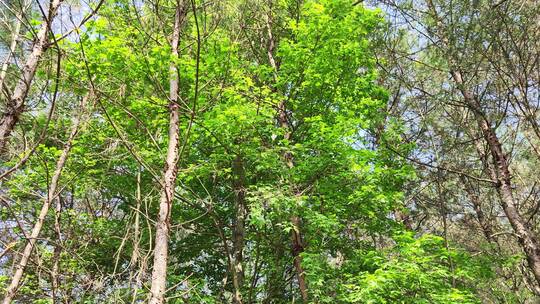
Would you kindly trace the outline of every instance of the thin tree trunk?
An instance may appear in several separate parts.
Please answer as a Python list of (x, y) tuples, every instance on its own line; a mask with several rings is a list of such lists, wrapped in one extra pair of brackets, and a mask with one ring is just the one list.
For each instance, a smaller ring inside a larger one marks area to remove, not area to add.
[[(301, 220), (299, 216), (293, 215), (290, 219), (293, 228), (291, 232), (291, 250), (293, 257), (293, 264), (296, 271), (299, 288), (304, 303), (308, 303), (308, 288), (302, 264), (302, 259), (301, 255), (305, 249), (301, 232)], [(286, 105), (283, 100), (279, 105), (278, 119), (282, 128), (286, 131), (284, 136), (286, 140), (291, 140), (291, 134), (286, 113)], [(291, 152), (287, 150), (284, 154), (284, 159), (287, 165), (291, 170), (294, 166), (294, 160)]]
[(52, 22), (62, 1), (63, 0), (51, 0), (49, 8), (49, 12), (46, 20), (44, 20), (40, 29), (37, 34), (36, 41), (33, 47), (32, 51), (29, 55), (23, 68), (21, 77), (14, 90), (12, 95), (7, 104), (6, 110), (0, 119), (0, 153), (4, 152), (9, 137), (25, 108), (25, 101), (40, 60), (44, 52), (49, 47), (49, 41), (48, 36)]
[(29, 0), (26, 0), (22, 5), (21, 9), (15, 18), (15, 27), (12, 33), (12, 38), (9, 50), (6, 57), (4, 62), (0, 71), (0, 91), (3, 91), (5, 78), (6, 77), (9, 64), (12, 59), (12, 57), (15, 53), (18, 41), (20, 38), (20, 32), (22, 24), (22, 18), (26, 15), (26, 11), (29, 7), (31, 3)]
[(473, 205), (473, 208), (475, 212), (478, 222), (487, 241), (491, 243), (494, 241), (493, 236), (493, 230), (489, 221), (482, 209), (482, 203), (478, 195), (473, 188), (469, 180), (464, 176), (460, 174), (460, 179), (464, 187), (467, 196)]
[(530, 229), (527, 222), (518, 211), (516, 202), (513, 195), (511, 177), (506, 157), (503, 153), (501, 145), (494, 131), (490, 128), (485, 120), (481, 124), (484, 135), (486, 139), (489, 143), (498, 180), (497, 191), (501, 199), (503, 209), (518, 238), (518, 240), (526, 255), (528, 263), (538, 284), (540, 285), (540, 247), (537, 238)]
[[(304, 271), (302, 265), (302, 259), (301, 254), (304, 250), (304, 246), (302, 241), (301, 228), (301, 220), (297, 215), (293, 215), (290, 220), (293, 227), (291, 234), (291, 249), (294, 259), (293, 264), (296, 271), (299, 288), (304, 303), (308, 303), (308, 289)], [(267, 56), (271, 66), (274, 70), (274, 77), (276, 81), (279, 67), (274, 55), (276, 44), (272, 31), (272, 20), (270, 15), (268, 13), (266, 21), (268, 40)], [(285, 132), (284, 137), (288, 142), (291, 138), (291, 132), (287, 116), (287, 109), (285, 100), (282, 100), (278, 106), (278, 121), (281, 127)], [(294, 160), (291, 152), (285, 151), (283, 155), (286, 165), (290, 168), (294, 168)]]
[(242, 290), (244, 281), (243, 258), (243, 251), (244, 247), (246, 206), (245, 199), (245, 173), (243, 160), (241, 156), (237, 155), (233, 161), (232, 170), (234, 176), (233, 187), (235, 194), (235, 214), (236, 212), (233, 235), (233, 259), (232, 263), (233, 279), (233, 283), (235, 291), (234, 296), (234, 304), (240, 304), (243, 302), (242, 297)]
[(55, 215), (55, 231), (57, 244), (55, 246), (53, 256), (53, 264), (51, 272), (52, 284), (52, 298), (53, 304), (57, 303), (59, 284), (59, 267), (60, 257), (62, 250), (62, 242), (61, 223), (60, 225), (61, 217), (62, 205), (61, 201), (60, 196), (56, 198)]
[(490, 166), (493, 178), (497, 181), (496, 188), (500, 198), (504, 212), (515, 232), (519, 242), (526, 256), (529, 265), (538, 284), (540, 285), (540, 247), (537, 238), (530, 229), (526, 221), (518, 211), (516, 202), (513, 194), (511, 176), (507, 159), (499, 139), (495, 132), (491, 127), (484, 114), (481, 112), (479, 103), (474, 94), (466, 89), (460, 72), (452, 71), (452, 76), (464, 98), (466, 103), (473, 112), (482, 135), (490, 150), (493, 166)]
[(306, 303), (308, 302), (308, 288), (304, 270), (303, 270), (301, 253), (303, 253), (305, 247), (304, 246), (300, 229), (300, 217), (296, 216), (291, 217), (291, 222), (293, 226), (291, 238), (292, 240), (292, 250), (294, 261), (293, 261), (297, 276), (299, 287), (303, 302)]
[[(492, 166), (489, 166), (491, 173), (493, 179), (497, 182), (496, 187), (504, 212), (510, 223), (526, 256), (530, 268), (538, 284), (540, 285), (540, 246), (536, 237), (530, 229), (526, 220), (519, 214), (514, 196), (513, 195), (511, 176), (506, 155), (503, 150), (502, 145), (495, 131), (491, 126), (489, 121), (482, 109), (479, 101), (476, 95), (466, 87), (462, 74), (458, 68), (457, 60), (453, 57), (451, 52), (445, 52), (450, 56), (446, 58), (449, 64), (452, 69), (450, 73), (453, 80), (464, 99), (467, 106), (473, 113), (475, 119), (482, 136), (489, 148), (492, 160)], [(443, 25), (432, 0), (428, 0), (427, 3), (429, 11), (435, 19), (436, 23), (436, 29), (445, 47), (450, 51), (452, 47), (450, 44)]]
[[(135, 220), (134, 225), (133, 248), (132, 255), (130, 263), (132, 270), (130, 280), (132, 291), (132, 304), (136, 302), (139, 289), (141, 285), (141, 279), (142, 271), (141, 267), (137, 268), (140, 263), (140, 232), (140, 223), (141, 195), (141, 171), (140, 169), (137, 175), (136, 201)], [(135, 272), (135, 282), (133, 282), (133, 275)]]
[[(76, 115), (69, 135), (61, 154), (57, 161), (55, 170), (51, 179), (47, 195), (44, 201), (40, 212), (25, 246), (20, 260), (16, 267), (16, 269), (9, 286), (6, 290), (6, 294), (2, 304), (10, 304), (17, 292), (27, 264), (30, 258), (42, 228), (46, 216), (49, 210), (51, 204), (58, 194), (57, 192), (58, 186), (58, 182), (72, 146), (73, 141), (78, 132), (82, 117)], [(82, 99), (80, 109), (83, 110), (90, 95), (88, 94)]]
[[(449, 246), (449, 242), (448, 215), (447, 208), (445, 204), (446, 200), (445, 193), (442, 189), (440, 182), (440, 178), (438, 178), (436, 183), (437, 195), (437, 202), (439, 206), (439, 210), (443, 227), (443, 231), (444, 243), (446, 250), (450, 250)], [(450, 269), (452, 274), (456, 271), (454, 266), (453, 259), (449, 255), (448, 260)], [(452, 275), (452, 288), (455, 288), (455, 284), (456, 284), (454, 275)]]
[[(150, 304), (159, 304), (164, 303), (166, 287), (167, 268), (168, 256), (168, 247), (170, 223), (170, 214), (174, 197), (177, 169), (176, 165), (178, 160), (179, 152), (179, 127), (180, 117), (178, 101), (179, 82), (178, 75), (178, 70), (174, 61), (170, 67), (170, 93), (169, 110), (170, 114), (169, 127), (169, 140), (163, 178), (159, 209), (159, 214), (156, 229), (153, 270), (152, 271), (151, 293)], [(181, 24), (185, 15), (184, 7), (177, 3), (175, 18), (175, 22), (172, 37), (171, 46), (172, 58), (177, 58)]]
[(394, 214), (396, 221), (404, 225), (405, 228), (409, 230), (413, 230), (412, 222), (410, 216), (406, 212), (402, 211), (402, 209), (398, 207), (399, 208), (395, 208)]

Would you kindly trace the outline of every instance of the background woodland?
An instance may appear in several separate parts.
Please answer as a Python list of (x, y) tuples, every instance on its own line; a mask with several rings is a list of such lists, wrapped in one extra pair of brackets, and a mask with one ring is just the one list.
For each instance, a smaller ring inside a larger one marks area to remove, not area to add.
[(532, 0), (221, 0), (0, 0), (0, 292), (4, 303), (436, 303), (539, 303), (540, 295), (540, 2)]

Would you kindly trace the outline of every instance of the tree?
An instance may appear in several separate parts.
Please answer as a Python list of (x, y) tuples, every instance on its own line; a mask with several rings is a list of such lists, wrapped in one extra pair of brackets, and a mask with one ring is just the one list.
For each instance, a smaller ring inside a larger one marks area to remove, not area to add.
[[(11, 133), (13, 145), (5, 146), (7, 161), (0, 166), (1, 233), (0, 289), (7, 294), (5, 302), (158, 303), (476, 303), (499, 300), (505, 292), (521, 302), (532, 295), (520, 284), (529, 283), (516, 241), (502, 232), (512, 226), (496, 215), (504, 207), (485, 200), (501, 198), (489, 170), (498, 170), (488, 143), (474, 123), (478, 117), (494, 123), (501, 111), (482, 103), (483, 116), (474, 116), (445, 67), (447, 53), (438, 51), (443, 45), (417, 41), (428, 46), (417, 59), (439, 69), (408, 65), (401, 52), (408, 52), (414, 32), (390, 30), (383, 11), (345, 0), (183, 1), (138, 2), (113, 0), (100, 2), (94, 7), (80, 5), (81, 16), (72, 13), (79, 3), (70, 1), (46, 34), (47, 46), (54, 46), (56, 57), (43, 53), (27, 92), (21, 132)], [(531, 189), (510, 178), (512, 194), (516, 199)], [(436, 28), (432, 14), (426, 11), (417, 21), (425, 28)], [(517, 212), (531, 228), (535, 205), (527, 205), (531, 213)], [(408, 115), (422, 115), (419, 129), (411, 125)], [(533, 106), (513, 100), (516, 109)], [(482, 97), (466, 79), (467, 90)], [(89, 91), (86, 106), (77, 104)], [(515, 286), (503, 287), (503, 283), (513, 280)], [(72, 118), (85, 116), (82, 124)], [(488, 284), (497, 282), (493, 293)], [(519, 163), (527, 164), (525, 153)], [(446, 99), (461, 105), (445, 104)]]
[[(22, 69), (22, 76), (16, 85), (8, 99), (5, 110), (0, 119), (0, 151), (4, 151), (8, 139), (25, 107), (25, 101), (38, 66), (40, 59), (45, 51), (50, 46), (49, 33), (54, 19), (61, 4), (62, 0), (55, 0), (50, 2), (47, 13), (39, 30), (36, 35), (36, 39), (31, 52), (26, 59), (25, 64)], [(16, 41), (18, 35), (15, 35), (13, 41)]]
[[(522, 176), (521, 169), (523, 165), (531, 164), (531, 157), (522, 157), (535, 151), (534, 140), (527, 139), (523, 141), (520, 137), (528, 138), (534, 133), (516, 103), (513, 92), (518, 92), (519, 84), (512, 85), (498, 58), (508, 58), (508, 49), (517, 39), (501, 39), (503, 33), (509, 37), (518, 37), (523, 29), (522, 40), (530, 42), (529, 35), (535, 32), (535, 17), (530, 16), (528, 10), (509, 2), (492, 4), (484, 1), (446, 3), (434, 1), (385, 1), (392, 12), (396, 13), (396, 21), (413, 30), (411, 36), (397, 36), (390, 56), (394, 62), (386, 68), (392, 82), (404, 91), (398, 99), (406, 100), (401, 110), (406, 119), (417, 114), (421, 116), (419, 127), (410, 133), (421, 146), (415, 161), (418, 165), (437, 172), (430, 174), (437, 185), (442, 185), (455, 193), (452, 197), (456, 200), (459, 209), (469, 212), (462, 202), (470, 201), (486, 240), (495, 247), (494, 255), (505, 256), (516, 253), (513, 249), (508, 253), (500, 243), (514, 240), (501, 240), (502, 233), (497, 229), (512, 229), (517, 241), (510, 248), (518, 245), (525, 256), (529, 270), (522, 274), (526, 287), (537, 294), (538, 282), (530, 282), (529, 275), (536, 277), (537, 239), (534, 232), (536, 225), (525, 218), (535, 219), (535, 212), (530, 209), (529, 204), (535, 205), (535, 198), (524, 193), (536, 193), (534, 179), (521, 178), (519, 182), (513, 176)], [(518, 47), (515, 59), (528, 52), (527, 57), (534, 62), (535, 52)], [(521, 79), (533, 86), (534, 81), (527, 73), (526, 67)], [(498, 212), (502, 212), (509, 223), (497, 221)], [(493, 215), (485, 216), (484, 209), (489, 209)], [(492, 196), (499, 201), (499, 205), (493, 204)], [(453, 191), (457, 187), (464, 189), (461, 193)], [(413, 105), (412, 100), (421, 106)], [(510, 110), (513, 103), (515, 111)], [(507, 275), (516, 276), (515, 272)]]

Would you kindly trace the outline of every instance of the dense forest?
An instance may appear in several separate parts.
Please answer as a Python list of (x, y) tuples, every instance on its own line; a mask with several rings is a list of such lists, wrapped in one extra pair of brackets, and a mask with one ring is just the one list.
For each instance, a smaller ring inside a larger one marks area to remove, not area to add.
[(4, 0), (0, 0), (0, 291), (3, 303), (277, 303), (507, 303), (540, 304), (540, 2), (531, 0)]

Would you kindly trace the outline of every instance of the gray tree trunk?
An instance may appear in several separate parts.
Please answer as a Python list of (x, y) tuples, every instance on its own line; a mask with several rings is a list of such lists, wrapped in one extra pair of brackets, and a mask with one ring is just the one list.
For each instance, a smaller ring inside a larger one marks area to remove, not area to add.
[(49, 7), (48, 20), (44, 20), (43, 24), (37, 34), (36, 40), (31, 53), (29, 55), (23, 68), (21, 77), (14, 90), (12, 95), (8, 100), (6, 110), (0, 119), (0, 153), (4, 152), (7, 144), (7, 141), (25, 108), (25, 100), (27, 96), (41, 57), (49, 45), (49, 41), (48, 36), (53, 19), (57, 12), (62, 0), (52, 0)]
[(245, 232), (246, 203), (245, 200), (245, 173), (243, 160), (241, 156), (237, 155), (233, 161), (232, 170), (233, 174), (234, 174), (233, 187), (235, 194), (235, 213), (236, 213), (233, 232), (233, 246), (232, 261), (233, 283), (235, 291), (233, 300), (235, 304), (243, 304), (242, 291), (244, 280), (243, 255)]
[[(23, 250), (20, 260), (17, 265), (10, 284), (6, 290), (6, 293), (2, 304), (10, 304), (16, 294), (25, 270), (41, 231), (45, 219), (52, 203), (57, 196), (58, 184), (62, 172), (72, 147), (73, 141), (77, 135), (82, 118), (81, 116), (75, 116), (68, 139), (56, 164), (56, 167), (51, 180), (46, 197), (44, 201), (38, 217), (34, 225), (28, 240)], [(86, 95), (81, 102), (81, 111), (83, 110), (90, 95)]]
[(7, 75), (7, 71), (11, 60), (16, 50), (18, 42), (20, 38), (20, 32), (22, 24), (22, 19), (26, 14), (28, 8), (30, 7), (31, 1), (27, 0), (22, 4), (21, 9), (15, 18), (15, 25), (12, 34), (12, 38), (9, 50), (4, 62), (0, 71), (0, 91), (4, 91), (4, 82)]
[[(179, 87), (178, 70), (175, 63), (171, 63), (170, 70), (170, 92), (169, 111), (170, 115), (169, 124), (169, 140), (163, 178), (159, 209), (159, 213), (156, 230), (153, 268), (152, 273), (150, 304), (159, 304), (164, 303), (165, 299), (168, 255), (168, 247), (170, 223), (170, 214), (174, 197), (177, 171), (176, 165), (179, 157), (179, 129), (180, 117), (178, 101), (178, 93)], [(177, 58), (181, 24), (185, 15), (184, 7), (178, 5), (176, 9), (175, 18), (175, 22), (172, 37), (171, 46), (172, 58)]]

